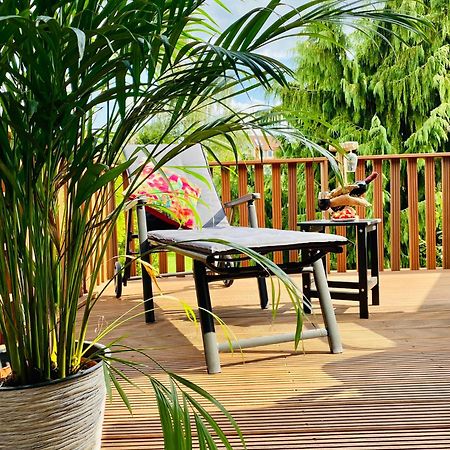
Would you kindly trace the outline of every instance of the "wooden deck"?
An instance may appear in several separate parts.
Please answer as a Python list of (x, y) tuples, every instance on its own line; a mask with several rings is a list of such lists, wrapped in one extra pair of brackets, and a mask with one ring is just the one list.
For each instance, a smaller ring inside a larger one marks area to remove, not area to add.
[[(360, 320), (356, 303), (336, 301), (336, 308), (345, 350), (342, 355), (330, 355), (325, 340), (305, 341), (304, 352), (295, 353), (291, 343), (244, 351), (244, 358), (239, 353), (222, 355), (223, 373), (215, 376), (206, 375), (199, 330), (185, 318), (179, 300), (195, 306), (195, 293), (191, 278), (166, 280), (161, 283), (164, 292), (172, 297), (158, 300), (157, 324), (145, 325), (141, 316), (130, 321), (114, 335), (126, 335), (124, 342), (134, 346), (149, 348), (149, 353), (161, 364), (201, 385), (218, 398), (236, 418), (246, 438), (249, 450), (274, 449), (425, 449), (450, 448), (450, 271), (410, 271), (403, 273), (383, 273), (381, 281), (381, 306), (371, 306), (370, 320)], [(133, 375), (133, 379), (143, 388), (144, 393), (127, 387), (133, 406), (133, 418), (117, 398), (107, 405), (103, 445), (104, 449), (163, 449), (154, 400), (148, 381), (143, 376)], [(282, 304), (274, 323), (268, 311), (259, 310), (255, 284), (252, 280), (238, 281), (228, 290), (219, 284), (212, 288), (214, 310), (239, 337), (291, 331), (296, 320), (288, 303)], [(97, 307), (98, 327), (103, 326), (139, 302), (140, 285), (137, 280), (125, 288), (122, 301), (105, 294)], [(231, 434), (231, 440), (240, 448), (237, 438)]]

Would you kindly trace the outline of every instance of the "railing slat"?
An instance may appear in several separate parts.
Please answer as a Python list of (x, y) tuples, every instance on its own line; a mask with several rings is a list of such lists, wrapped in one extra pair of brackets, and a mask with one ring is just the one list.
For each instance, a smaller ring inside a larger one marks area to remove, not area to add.
[(417, 158), (408, 159), (407, 164), (408, 194), (408, 214), (409, 236), (409, 250), (410, 270), (418, 270), (420, 267), (419, 252), (419, 232), (418, 209), (418, 183), (417, 162)]
[[(289, 229), (293, 230), (297, 230), (298, 208), (297, 178), (297, 163), (289, 163), (288, 166), (288, 213)], [(298, 260), (298, 251), (289, 251), (289, 258), (292, 263)]]
[(158, 254), (159, 258), (159, 273), (168, 273), (168, 256), (166, 252), (162, 252)]
[[(280, 164), (276, 163), (272, 165), (272, 208), (273, 228), (280, 229), (282, 228), (282, 216), (281, 185), (281, 168)], [(282, 252), (274, 252), (274, 258), (275, 262), (279, 263), (283, 261)]]
[[(325, 159), (320, 162), (320, 188), (322, 192), (325, 192), (329, 190), (329, 163), (327, 159)], [(326, 258), (326, 269), (328, 273), (330, 270), (331, 264), (330, 259), (330, 255), (331, 254), (327, 253)], [(322, 212), (322, 218), (328, 218), (328, 212)]]
[(442, 236), (443, 258), (443, 269), (449, 269), (450, 267), (450, 195), (450, 156), (446, 156), (442, 158)]
[(324, 160), (320, 162), (320, 181), (321, 191), (325, 192), (329, 190), (329, 165), (328, 160)]
[[(337, 256), (337, 272), (342, 273), (346, 272), (347, 268), (347, 247), (346, 245), (343, 249), (342, 253), (338, 253)], [(336, 226), (335, 234), (346, 237), (347, 236), (347, 232), (346, 227)]]
[(380, 218), (381, 222), (378, 226), (378, 247), (379, 269), (380, 271), (384, 270), (384, 249), (385, 245), (384, 238), (384, 204), (383, 173), (382, 160), (374, 160), (373, 165), (374, 171), (378, 172), (379, 176), (375, 179), (373, 188), (374, 208), (374, 214), (376, 218)]
[(179, 272), (184, 272), (185, 270), (185, 258), (183, 255), (177, 254), (176, 255), (176, 271)]
[(390, 222), (391, 228), (390, 239), (391, 257), (390, 255), (391, 266), (391, 270), (398, 271), (401, 269), (401, 224), (400, 219), (401, 215), (400, 190), (401, 186), (400, 179), (400, 160), (392, 160), (390, 170), (390, 195), (391, 199), (390, 210)]
[[(124, 211), (124, 225), (125, 229), (124, 231), (125, 235), (125, 239), (127, 239), (128, 227), (128, 216), (129, 214), (133, 215), (132, 210), (127, 210), (129, 211)], [(127, 190), (129, 186), (129, 177), (126, 171), (122, 173), (123, 187), (123, 191)], [(133, 261), (130, 268), (130, 276), (136, 276), (137, 273), (136, 268), (136, 263), (137, 262)], [(133, 253), (136, 248), (134, 239), (132, 239), (130, 244), (130, 248)], [(134, 231), (134, 227), (132, 223), (131, 232), (132, 234)], [(129, 260), (126, 260), (125, 263), (126, 264), (130, 262)], [(126, 242), (125, 244), (125, 252), (126, 250)]]
[[(316, 204), (315, 188), (314, 168), (312, 162), (307, 162), (305, 165), (305, 176), (306, 184), (305, 188), (306, 194), (306, 216), (307, 220), (315, 220)], [(296, 183), (295, 186), (296, 189)]]
[[(114, 226), (111, 237), (108, 247), (108, 269), (109, 267), (108, 279), (110, 279), (114, 276), (115, 264), (117, 260), (118, 252), (117, 227), (118, 226)], [(113, 181), (109, 185), (109, 197), (110, 195), (109, 204), (109, 209), (108, 214), (112, 213), (116, 208), (115, 191), (115, 187)]]
[[(238, 190), (239, 196), (247, 195), (248, 191), (248, 173), (247, 166), (238, 166)], [(243, 226), (248, 226), (248, 217), (247, 204), (239, 205), (239, 209), (240, 225)]]
[[(221, 175), (222, 187), (221, 198), (223, 203), (225, 203), (231, 201), (231, 189), (230, 176), (230, 172), (229, 168), (225, 167), (221, 167)], [(226, 212), (227, 216), (230, 221), (231, 214), (231, 210), (227, 207)]]
[(297, 165), (294, 163), (289, 163), (288, 166), (288, 215), (289, 229), (296, 230), (297, 226), (298, 203), (297, 182)]
[[(248, 170), (247, 165), (240, 165), (238, 168), (238, 193), (239, 197), (248, 194)], [(247, 227), (249, 223), (248, 218), (248, 207), (246, 203), (239, 206), (239, 222), (240, 226)], [(241, 264), (245, 267), (249, 265), (249, 261), (245, 261)]]
[(264, 173), (264, 169), (261, 165), (255, 167), (255, 191), (261, 195), (261, 199), (255, 202), (257, 213), (258, 223), (260, 227), (265, 227), (265, 198)]
[[(355, 181), (360, 180), (362, 180), (366, 178), (366, 168), (365, 161), (359, 161), (356, 170), (355, 177)], [(361, 218), (365, 218), (366, 216), (366, 208), (362, 207), (363, 206), (358, 206), (357, 208), (356, 206), (357, 215)]]
[[(101, 264), (99, 272), (100, 276), (98, 284), (102, 283), (106, 280), (107, 276), (107, 269), (108, 261), (106, 260)], [(94, 214), (99, 207), (97, 204), (99, 201), (100, 194), (98, 192), (95, 196), (95, 205)], [(101, 216), (103, 221), (106, 217), (107, 212), (105, 208), (104, 207), (101, 211)], [(104, 235), (103, 234), (100, 238), (101, 244), (101, 248), (103, 248), (106, 242)]]
[(436, 268), (436, 210), (435, 191), (436, 187), (435, 174), (435, 160), (431, 159), (427, 159), (425, 162), (425, 204), (426, 226), (426, 259), (427, 269), (431, 270)]

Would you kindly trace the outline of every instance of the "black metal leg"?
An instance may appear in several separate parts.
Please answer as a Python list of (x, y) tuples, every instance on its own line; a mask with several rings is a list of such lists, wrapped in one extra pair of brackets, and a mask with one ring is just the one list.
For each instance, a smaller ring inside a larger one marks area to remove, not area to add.
[(214, 319), (212, 315), (212, 307), (209, 290), (206, 268), (202, 262), (194, 260), (193, 265), (194, 278), (201, 325), (205, 357), (208, 370), (209, 373), (221, 373), (219, 352), (215, 332)]
[(311, 274), (308, 272), (303, 272), (302, 274), (303, 296), (303, 312), (306, 314), (311, 314), (312, 311), (311, 306)]
[(368, 300), (368, 277), (367, 272), (368, 268), (367, 253), (367, 230), (365, 226), (357, 226), (358, 238), (357, 248), (358, 256), (358, 270), (359, 286), (360, 318), (369, 319)]
[[(302, 271), (302, 281), (303, 291), (302, 289), (303, 297), (303, 312), (306, 314), (312, 314), (311, 300), (312, 302), (311, 293), (311, 273), (308, 271)], [(311, 253), (305, 250), (302, 250), (301, 256), (303, 260), (307, 260)], [(304, 230), (301, 231), (309, 231), (308, 229)]]
[(376, 285), (372, 289), (372, 305), (379, 305), (379, 269), (378, 246), (378, 231), (376, 226), (375, 229), (369, 233), (370, 237), (369, 241), (370, 243), (371, 270), (371, 277), (376, 278)]
[(259, 277), (257, 278), (260, 301), (261, 309), (267, 309), (269, 301), (267, 289), (266, 281), (265, 277)]
[[(141, 263), (142, 278), (143, 288), (144, 308), (145, 314), (145, 322), (148, 323), (155, 322), (154, 303), (153, 298), (153, 294), (152, 281), (150, 276), (147, 271), (147, 268)], [(145, 242), (140, 246), (141, 258), (144, 263), (150, 264), (150, 253), (149, 255), (150, 246), (148, 242)]]
[(127, 282), (131, 277), (131, 259), (127, 256), (131, 256), (133, 252), (131, 247), (133, 239), (132, 224), (133, 223), (132, 218), (133, 209), (129, 209), (127, 216), (127, 232), (126, 253), (127, 257), (125, 261), (125, 264), (123, 276), (123, 284), (127, 286)]

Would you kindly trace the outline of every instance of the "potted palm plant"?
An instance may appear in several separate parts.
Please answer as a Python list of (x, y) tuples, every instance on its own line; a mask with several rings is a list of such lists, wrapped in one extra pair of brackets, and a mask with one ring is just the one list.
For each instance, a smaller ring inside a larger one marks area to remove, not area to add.
[[(204, 39), (195, 36), (210, 36), (214, 26), (202, 8), (206, 0), (151, 1), (143, 0), (80, 0), (52, 2), (45, 0), (7, 0), (0, 4), (0, 326), (11, 371), (1, 382), (2, 423), (0, 441), (7, 448), (99, 448), (105, 395), (104, 371), (121, 392), (116, 376), (120, 371), (112, 367), (111, 349), (86, 340), (90, 315), (98, 297), (95, 291), (95, 281), (116, 221), (125, 206), (122, 201), (107, 218), (102, 212), (115, 193), (114, 183), (131, 162), (121, 163), (121, 149), (137, 129), (160, 114), (171, 117), (164, 134), (170, 133), (185, 118), (232, 95), (244, 92), (255, 86), (285, 83), (288, 68), (259, 52), (264, 44), (301, 31), (303, 26), (314, 21), (331, 22), (352, 17), (382, 18), (404, 26), (415, 27), (418, 23), (402, 14), (380, 13), (354, 2), (352, 7), (339, 7), (338, 2), (323, 0), (298, 9), (278, 10), (282, 2), (271, 0), (265, 8), (258, 8), (238, 20), (222, 33)], [(192, 122), (177, 139), (176, 151), (217, 136), (228, 136), (235, 131), (260, 126), (267, 118), (230, 112), (220, 118)], [(176, 391), (152, 380), (164, 416), (173, 418), (166, 438), (166, 448), (188, 448), (191, 444), (187, 397), (178, 403)], [(232, 446), (205, 410), (197, 409), (200, 425), (196, 419), (199, 438), (210, 447), (212, 431), (228, 449)], [(203, 390), (174, 375), (171, 382), (194, 390), (214, 402)], [(91, 271), (83, 308), (79, 309), (79, 299), (88, 265)]]

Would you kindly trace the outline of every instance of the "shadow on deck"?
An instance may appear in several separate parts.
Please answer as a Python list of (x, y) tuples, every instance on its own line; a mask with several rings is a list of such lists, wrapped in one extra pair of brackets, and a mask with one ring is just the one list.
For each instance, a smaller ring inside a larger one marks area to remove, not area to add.
[[(165, 280), (160, 284), (165, 293), (171, 296), (157, 300), (157, 324), (146, 325), (141, 317), (133, 319), (113, 335), (123, 337), (126, 344), (137, 347), (147, 347), (149, 352), (159, 363), (199, 384), (219, 399), (235, 417), (242, 429), (250, 449), (308, 449), (312, 448), (369, 449), (423, 449), (450, 448), (450, 271), (422, 271), (398, 273), (383, 272), (381, 280), (381, 305), (370, 307), (370, 320), (359, 319), (358, 306), (353, 302), (336, 301), (335, 305), (344, 345), (344, 354), (329, 355), (327, 342), (317, 339), (304, 342), (304, 351), (295, 352), (291, 343), (253, 349), (240, 353), (222, 355), (222, 374), (211, 376), (206, 374), (199, 330), (186, 318), (179, 301), (195, 306), (195, 293), (191, 278)], [(274, 322), (270, 312), (259, 310), (255, 280), (239, 280), (229, 289), (218, 284), (211, 290), (214, 310), (238, 337), (243, 338), (271, 333), (288, 332), (295, 328), (295, 316), (287, 300), (281, 307)], [(107, 404), (103, 448), (130, 449), (163, 449), (154, 400), (148, 381), (136, 373), (132, 378), (143, 388), (143, 392), (127, 387), (133, 407), (133, 418), (118, 398)], [(140, 302), (140, 282), (132, 282), (125, 290), (121, 301), (105, 294), (96, 308), (99, 328)], [(231, 440), (240, 448), (237, 438), (231, 435)]]

